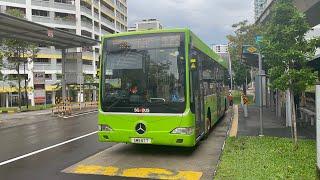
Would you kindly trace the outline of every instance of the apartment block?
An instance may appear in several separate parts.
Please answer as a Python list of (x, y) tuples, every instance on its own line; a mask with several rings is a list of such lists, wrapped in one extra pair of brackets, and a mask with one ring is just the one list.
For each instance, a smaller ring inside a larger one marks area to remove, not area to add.
[[(66, 31), (93, 39), (100, 40), (103, 35), (127, 31), (128, 26), (127, 11), (128, 13), (127, 0), (0, 0), (0, 12), (5, 13), (12, 9), (19, 10), (27, 20)], [(61, 50), (50, 47), (39, 45), (39, 51), (36, 58), (30, 62), (20, 67), (20, 73), (27, 79), (28, 87), (32, 86), (33, 72), (45, 72), (46, 78), (46, 98), (48, 104), (54, 103), (54, 100), (58, 92), (57, 87), (61, 78)], [(68, 52), (82, 52), (83, 73), (95, 79), (99, 61), (99, 56), (100, 46), (93, 47), (82, 47), (75, 49), (69, 49)], [(0, 81), (0, 106), (14, 106), (17, 99), (17, 91), (8, 82)], [(13, 77), (17, 75), (17, 71), (10, 69), (2, 69), (1, 73), (8, 77)], [(21, 85), (24, 86), (24, 81)], [(10, 82), (11, 84), (17, 82)]]

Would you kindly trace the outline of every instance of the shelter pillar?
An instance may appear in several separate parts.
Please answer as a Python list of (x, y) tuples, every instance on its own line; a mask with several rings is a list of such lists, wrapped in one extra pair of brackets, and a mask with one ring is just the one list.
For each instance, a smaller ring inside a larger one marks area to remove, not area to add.
[(66, 58), (66, 49), (62, 49), (62, 61), (61, 59), (62, 63), (62, 78), (61, 82), (62, 86), (62, 99), (66, 99), (67, 95), (66, 94), (66, 79), (65, 74), (66, 70), (65, 68), (66, 62), (65, 64)]

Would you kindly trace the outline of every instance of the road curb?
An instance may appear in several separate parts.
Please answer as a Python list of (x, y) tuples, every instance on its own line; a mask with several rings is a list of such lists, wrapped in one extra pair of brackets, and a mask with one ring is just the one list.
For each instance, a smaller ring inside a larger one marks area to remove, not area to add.
[(235, 111), (234, 113), (234, 108), (232, 108), (231, 116), (227, 126), (228, 126), (227, 129), (225, 138), (223, 144), (221, 148), (221, 153), (220, 153), (218, 161), (214, 170), (213, 177), (214, 180), (216, 175), (216, 174), (219, 168), (221, 161), (221, 160), (225, 146), (226, 145), (226, 141), (230, 134), (232, 124), (234, 115)]
[(10, 114), (17, 113), (17, 111), (10, 110), (6, 111), (8, 110), (2, 110), (1, 109), (0, 114)]

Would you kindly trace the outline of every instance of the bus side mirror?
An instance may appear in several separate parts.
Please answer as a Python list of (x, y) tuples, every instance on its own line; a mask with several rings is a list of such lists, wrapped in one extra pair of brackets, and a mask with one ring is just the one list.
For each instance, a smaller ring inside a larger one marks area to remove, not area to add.
[(97, 69), (96, 77), (98, 77), (99, 79), (100, 75), (100, 69)]

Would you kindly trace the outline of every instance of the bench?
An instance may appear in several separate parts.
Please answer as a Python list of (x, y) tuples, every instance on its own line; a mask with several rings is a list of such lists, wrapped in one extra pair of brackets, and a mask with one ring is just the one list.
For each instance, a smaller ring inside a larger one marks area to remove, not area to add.
[(301, 122), (300, 120), (300, 123), (309, 123), (309, 120), (312, 127), (313, 125), (314, 127), (315, 123), (316, 113), (306, 108), (302, 108), (304, 107), (300, 108), (299, 107), (301, 117), (300, 118)]

